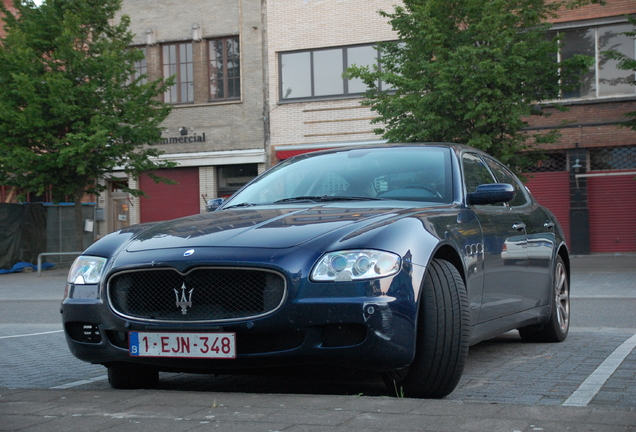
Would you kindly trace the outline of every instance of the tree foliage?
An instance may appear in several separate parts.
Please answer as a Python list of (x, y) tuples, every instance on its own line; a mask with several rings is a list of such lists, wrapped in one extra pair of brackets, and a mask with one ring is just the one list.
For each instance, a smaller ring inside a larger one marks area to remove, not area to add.
[[(52, 185), (53, 200), (60, 202), (71, 196), (79, 212), (82, 197), (87, 193), (101, 193), (105, 187), (96, 179), (108, 179), (115, 171), (122, 170), (134, 177), (143, 172), (175, 165), (155, 159), (162, 153), (148, 144), (157, 142), (161, 134), (160, 125), (171, 109), (157, 99), (167, 85), (160, 81), (144, 82), (141, 77), (134, 79), (134, 63), (143, 59), (143, 51), (129, 48), (134, 36), (129, 30), (129, 17), (123, 16), (117, 23), (114, 16), (121, 6), (121, 0), (47, 0), (38, 7), (30, 0), (13, 0), (17, 12), (14, 16), (1, 4), (7, 34), (0, 42), (0, 184), (21, 188), (41, 194)], [(133, 189), (126, 190), (137, 196), (143, 192)], [(81, 214), (78, 223), (81, 233)]]
[(546, 22), (562, 7), (575, 7), (585, 2), (533, 0), (406, 0), (392, 12), (380, 12), (389, 21), (400, 42), (380, 44), (381, 67), (351, 67), (345, 74), (350, 78), (361, 78), (369, 87), (364, 104), (369, 106), (380, 115), (374, 122), (381, 125), (376, 131), (392, 142), (447, 141), (468, 144), (488, 152), (513, 167), (522, 169), (531, 159), (532, 152), (520, 152), (535, 148), (537, 144), (556, 141), (557, 131), (533, 135), (525, 130), (528, 116), (545, 114), (537, 104), (558, 99), (565, 85), (575, 85), (594, 60), (579, 56), (556, 63), (560, 40)]

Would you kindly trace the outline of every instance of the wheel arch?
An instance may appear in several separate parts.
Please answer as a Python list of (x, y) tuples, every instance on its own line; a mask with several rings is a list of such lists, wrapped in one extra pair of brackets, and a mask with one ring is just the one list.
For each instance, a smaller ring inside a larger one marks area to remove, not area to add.
[(431, 273), (424, 277), (418, 308), (416, 332), (416, 349), (414, 358), (401, 378), (394, 378), (391, 386), (390, 375), (385, 380), (389, 389), (401, 387), (408, 397), (441, 398), (451, 393), (458, 383), (462, 375), (468, 351), (470, 332), (469, 304), (466, 292), (458, 288), (465, 283), (460, 256), (451, 245), (443, 245), (432, 255), (426, 271)]
[(448, 244), (443, 244), (440, 248), (436, 250), (431, 259), (441, 259), (449, 262), (457, 269), (461, 276), (465, 285), (466, 283), (466, 276), (464, 267), (463, 262), (459, 254), (455, 248)]
[(567, 277), (568, 285), (570, 284), (571, 270), (571, 268), (569, 252), (565, 244), (562, 244), (559, 248), (556, 255), (561, 257), (563, 261), (567, 271)]

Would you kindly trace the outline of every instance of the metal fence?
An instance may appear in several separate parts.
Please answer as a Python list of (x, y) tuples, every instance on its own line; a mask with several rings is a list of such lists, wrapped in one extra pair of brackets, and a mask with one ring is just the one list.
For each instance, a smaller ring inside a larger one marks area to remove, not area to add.
[[(47, 234), (46, 249), (47, 253), (79, 252), (75, 244), (75, 217), (73, 205), (47, 205), (47, 225), (46, 230)], [(82, 242), (83, 242), (83, 250), (90, 246), (94, 240), (95, 236), (94, 232), (95, 208), (95, 204), (82, 204), (82, 216), (84, 227)], [(65, 255), (50, 255), (46, 257), (46, 261), (55, 264), (70, 264), (74, 260), (75, 256)]]

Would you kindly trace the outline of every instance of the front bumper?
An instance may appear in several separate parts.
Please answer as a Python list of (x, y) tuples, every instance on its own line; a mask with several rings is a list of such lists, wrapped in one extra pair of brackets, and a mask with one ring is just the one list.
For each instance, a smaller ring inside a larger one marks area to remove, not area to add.
[[(73, 355), (86, 362), (108, 365), (119, 363), (131, 363), (150, 366), (162, 371), (216, 373), (273, 367), (299, 365), (311, 365), (329, 367), (347, 366), (358, 369), (385, 371), (401, 368), (411, 363), (415, 353), (416, 307), (412, 295), (398, 297), (386, 295), (351, 297), (296, 297), (268, 316), (231, 322), (215, 323), (164, 323), (127, 319), (117, 315), (100, 299), (66, 299), (62, 305), (63, 322), (67, 342)], [(236, 334), (237, 354), (236, 359), (200, 359), (133, 357), (129, 355), (128, 336), (129, 331), (172, 332), (230, 332)], [(389, 285), (395, 281), (383, 281)], [(400, 279), (399, 275), (391, 279)]]

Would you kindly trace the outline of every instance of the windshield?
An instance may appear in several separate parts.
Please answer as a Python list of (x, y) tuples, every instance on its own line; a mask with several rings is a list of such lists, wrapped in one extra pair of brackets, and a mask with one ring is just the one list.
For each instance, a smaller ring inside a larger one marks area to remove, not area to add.
[(255, 180), (231, 199), (223, 208), (257, 205), (296, 202), (315, 202), (353, 200), (371, 200), (384, 199), (448, 203), (452, 202), (452, 188), (450, 160), (451, 152), (449, 148), (415, 146), (411, 147), (391, 147), (344, 150), (332, 153), (313, 155), (309, 157), (284, 161)]

